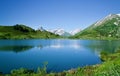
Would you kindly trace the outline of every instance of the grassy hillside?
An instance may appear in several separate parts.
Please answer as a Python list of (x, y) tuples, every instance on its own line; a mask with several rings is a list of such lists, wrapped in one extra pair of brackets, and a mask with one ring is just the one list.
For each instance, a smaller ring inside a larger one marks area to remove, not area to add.
[(54, 38), (60, 38), (60, 36), (58, 35), (56, 35), (47, 31), (45, 31), (35, 30), (27, 26), (23, 25), (15, 24), (17, 25), (11, 26), (0, 26), (0, 39), (30, 39), (39, 38), (37, 39), (42, 38), (47, 38), (45, 39)]
[(71, 37), (72, 38), (78, 38), (93, 39), (120, 39), (120, 17), (116, 18), (113, 18), (109, 20), (107, 20), (103, 23), (99, 25), (96, 25), (94, 24), (84, 30), (77, 34)]

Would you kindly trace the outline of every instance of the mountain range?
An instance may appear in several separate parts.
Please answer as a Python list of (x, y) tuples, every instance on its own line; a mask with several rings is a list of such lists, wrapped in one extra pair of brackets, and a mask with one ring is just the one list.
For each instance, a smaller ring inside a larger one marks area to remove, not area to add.
[(53, 33), (56, 34), (60, 35), (61, 36), (67, 36), (65, 37), (70, 36), (72, 35), (70, 33), (65, 31), (64, 29), (58, 28), (59, 29), (48, 30), (48, 31)]
[(80, 29), (76, 29), (72, 31), (68, 32), (63, 29), (59, 28), (58, 29), (48, 30), (48, 31), (53, 33), (56, 34), (60, 35), (61, 36), (67, 37), (72, 36), (76, 34), (81, 31)]
[(120, 39), (120, 14), (109, 14), (109, 15), (94, 23), (92, 25), (81, 31), (80, 29), (76, 29), (70, 32), (66, 32), (65, 30), (60, 28), (51, 30), (47, 30), (42, 27), (41, 27), (36, 30), (32, 29), (32, 28), (25, 25), (19, 24), (18, 24), (11, 26), (2, 26), (1, 24), (0, 29), (0, 39), (29, 39), (33, 38), (31, 39), (36, 38), (62, 38), (66, 37), (71, 38), (82, 39), (80, 38), (85, 39)]
[(85, 29), (73, 36), (70, 38), (81, 38), (96, 39), (119, 39), (120, 37), (120, 14), (111, 14), (98, 21), (93, 24), (92, 25)]

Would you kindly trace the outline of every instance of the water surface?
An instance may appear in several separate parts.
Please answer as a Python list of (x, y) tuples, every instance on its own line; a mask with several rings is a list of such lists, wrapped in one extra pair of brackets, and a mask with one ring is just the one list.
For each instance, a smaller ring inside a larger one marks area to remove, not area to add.
[(47, 71), (50, 72), (50, 71), (55, 72), (60, 72), (66, 70), (72, 69), (73, 68), (82, 67), (88, 65), (92, 65), (101, 63), (100, 57), (100, 52), (103, 51), (107, 51), (111, 53), (112, 53), (120, 48), (120, 44), (119, 46), (120, 41), (111, 41), (93, 40), (61, 40), (57, 39), (49, 40), (39, 39), (41, 40), (32, 39), (34, 40), (0, 40), (0, 71), (4, 73), (8, 73), (11, 71), (9, 70), (16, 69), (21, 68), (21, 67), (35, 70), (39, 67), (42, 67), (43, 63), (47, 61), (48, 62)]

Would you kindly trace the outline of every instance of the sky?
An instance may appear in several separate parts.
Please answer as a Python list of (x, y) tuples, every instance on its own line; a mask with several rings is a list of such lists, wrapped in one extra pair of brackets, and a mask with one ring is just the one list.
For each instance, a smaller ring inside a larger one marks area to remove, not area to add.
[(120, 0), (0, 0), (0, 25), (11, 25), (20, 24), (24, 24), (31, 27), (35, 29), (39, 28), (41, 26), (46, 29), (52, 29), (61, 28), (67, 30), (65, 31), (69, 31), (77, 29), (83, 29), (89, 26), (99, 20), (108, 15), (112, 13), (112, 14), (116, 14), (120, 13)]

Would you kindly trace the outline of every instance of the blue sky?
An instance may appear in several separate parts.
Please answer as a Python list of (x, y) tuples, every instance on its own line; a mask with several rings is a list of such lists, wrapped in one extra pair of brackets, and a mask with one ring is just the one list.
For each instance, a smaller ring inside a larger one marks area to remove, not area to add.
[(120, 13), (120, 0), (0, 0), (0, 25), (8, 25), (23, 24), (27, 25), (33, 28), (37, 28), (41, 26), (42, 26), (46, 29), (50, 29), (61, 28), (65, 29), (66, 31), (70, 31), (78, 28), (83, 29), (89, 26), (98, 20), (99, 20), (107, 15), (111, 13), (115, 14)]

